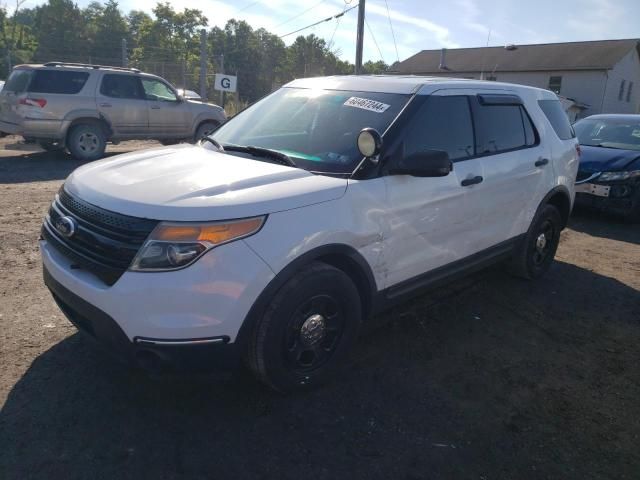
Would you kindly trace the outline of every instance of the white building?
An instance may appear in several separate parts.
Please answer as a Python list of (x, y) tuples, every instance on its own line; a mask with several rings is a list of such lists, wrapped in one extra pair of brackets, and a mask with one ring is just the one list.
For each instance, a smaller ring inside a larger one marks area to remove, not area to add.
[(521, 84), (550, 89), (581, 106), (579, 116), (582, 117), (598, 113), (640, 113), (640, 41), (635, 39), (522, 45), (502, 47), (470, 48), (439, 50), (424, 50), (405, 60), (392, 65), (390, 73), (459, 77), (492, 80)]

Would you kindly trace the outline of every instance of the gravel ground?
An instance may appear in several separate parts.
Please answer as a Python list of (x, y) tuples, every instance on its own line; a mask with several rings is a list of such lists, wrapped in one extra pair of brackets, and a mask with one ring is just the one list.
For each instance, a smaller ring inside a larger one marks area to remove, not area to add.
[[(584, 212), (573, 218), (563, 236), (556, 263), (544, 279), (532, 283), (516, 280), (496, 268), (412, 301), (376, 320), (376, 326), (364, 336), (337, 380), (328, 387), (302, 395), (284, 397), (266, 390), (246, 376), (192, 376), (151, 378), (116, 365), (65, 321), (42, 283), (37, 242), (40, 222), (63, 179), (79, 164), (65, 155), (31, 151), (11, 137), (0, 141), (0, 291), (0, 479), (224, 478), (539, 479), (640, 478), (640, 352), (640, 228)], [(153, 142), (128, 142), (109, 150), (122, 151), (150, 146)]]

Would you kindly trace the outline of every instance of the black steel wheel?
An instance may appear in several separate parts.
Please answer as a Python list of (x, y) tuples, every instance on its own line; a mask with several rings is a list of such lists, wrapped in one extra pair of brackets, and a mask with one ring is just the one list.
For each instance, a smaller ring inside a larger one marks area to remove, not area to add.
[(255, 325), (248, 343), (245, 359), (249, 367), (260, 380), (278, 391), (287, 392), (313, 387), (328, 380), (345, 358), (356, 339), (361, 321), (361, 302), (359, 292), (349, 276), (340, 270), (324, 263), (316, 262), (301, 270), (292, 277), (277, 291), (263, 315)]
[(548, 270), (552, 263), (559, 244), (562, 222), (558, 209), (552, 205), (544, 205), (536, 215), (525, 237), (514, 253), (510, 267), (513, 273), (527, 279), (533, 279), (541, 277)]

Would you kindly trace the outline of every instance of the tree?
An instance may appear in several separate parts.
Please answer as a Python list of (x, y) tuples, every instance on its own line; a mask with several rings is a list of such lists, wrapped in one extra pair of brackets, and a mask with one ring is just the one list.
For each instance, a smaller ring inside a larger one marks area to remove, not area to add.
[(53, 60), (72, 61), (91, 61), (90, 46), (83, 14), (79, 8), (70, 0), (49, 0), (46, 4), (36, 7), (36, 14), (33, 32), (38, 45), (33, 59), (37, 61), (49, 61)]

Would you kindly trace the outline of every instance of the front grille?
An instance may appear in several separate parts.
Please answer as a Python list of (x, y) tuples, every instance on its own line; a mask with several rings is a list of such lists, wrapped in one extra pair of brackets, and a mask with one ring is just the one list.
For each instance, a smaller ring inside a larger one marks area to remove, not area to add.
[[(108, 285), (113, 285), (128, 268), (141, 246), (159, 221), (136, 218), (109, 211), (90, 204), (71, 195), (61, 188), (53, 203), (45, 220), (42, 230), (43, 237), (78, 267), (93, 273)], [(55, 225), (64, 216), (73, 218), (77, 226), (75, 233), (67, 238), (59, 232)]]

